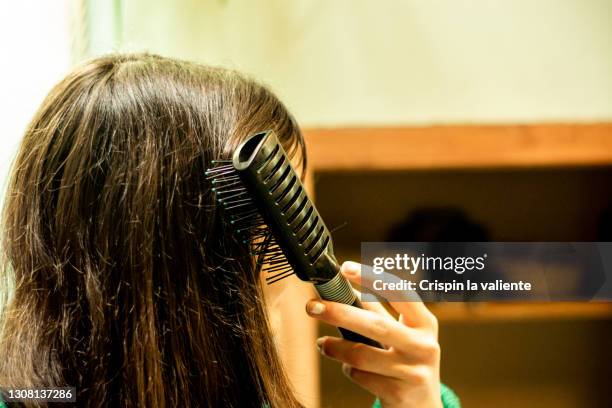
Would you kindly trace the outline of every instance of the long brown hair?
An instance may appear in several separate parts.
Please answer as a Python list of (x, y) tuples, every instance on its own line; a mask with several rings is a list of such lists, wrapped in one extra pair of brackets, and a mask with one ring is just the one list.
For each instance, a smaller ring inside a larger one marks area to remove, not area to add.
[(286, 407), (298, 406), (277, 355), (264, 307), (259, 277), (249, 252), (225, 228), (204, 174), (211, 160), (229, 158), (233, 147), (248, 135), (266, 129), (275, 130), (288, 150), (300, 154), (304, 144), (297, 124), (278, 99), (263, 86), (235, 72), (146, 54), (105, 56), (91, 61), (72, 72), (51, 91), (25, 133), (8, 186), (3, 217), (3, 289), (12, 293), (3, 309), (0, 349), (0, 387), (76, 386), (80, 406), (163, 406)]

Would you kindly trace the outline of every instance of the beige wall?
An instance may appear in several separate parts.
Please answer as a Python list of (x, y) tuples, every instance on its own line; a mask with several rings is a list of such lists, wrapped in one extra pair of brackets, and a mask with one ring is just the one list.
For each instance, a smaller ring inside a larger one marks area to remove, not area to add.
[(11, 165), (26, 127), (45, 96), (54, 84), (60, 80), (70, 69), (71, 55), (70, 14), (67, 0), (58, 0), (54, 2), (39, 0), (29, 0), (14, 2), (3, 2), (0, 7), (0, 208), (3, 202), (5, 190)]
[(122, 39), (120, 49), (149, 51), (237, 68), (252, 73), (272, 86), (304, 125), (338, 125), (574, 121), (612, 120), (612, 3), (608, 0), (379, 0), (206, 0), (130, 0), (122, 3)]

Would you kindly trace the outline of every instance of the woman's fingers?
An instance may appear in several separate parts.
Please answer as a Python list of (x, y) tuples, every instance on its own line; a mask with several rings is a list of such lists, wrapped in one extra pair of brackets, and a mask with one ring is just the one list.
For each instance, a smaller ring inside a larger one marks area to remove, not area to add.
[[(397, 320), (395, 316), (394, 316), (379, 302), (362, 302), (363, 309), (372, 311), (381, 315), (387, 317)], [(361, 294), (358, 290), (354, 289), (353, 290), (358, 299), (362, 299)]]
[[(388, 302), (396, 311), (402, 315), (402, 322), (407, 325), (412, 327), (419, 328), (423, 327), (437, 331), (437, 321), (435, 317), (427, 308), (420, 299), (417, 293), (413, 291), (404, 291), (394, 293), (395, 300)], [(373, 281), (379, 279), (385, 282), (398, 282), (401, 280), (394, 275), (385, 273), (376, 275), (372, 273), (362, 273), (362, 268), (369, 268), (368, 266), (349, 261), (343, 263), (341, 270), (342, 274), (350, 281), (355, 283), (363, 287), (373, 288)], [(362, 302), (365, 304), (370, 302)]]
[[(310, 300), (306, 307), (309, 315), (334, 326), (345, 328), (389, 346), (389, 349), (381, 349), (333, 337), (325, 337), (318, 340), (317, 345), (325, 356), (343, 363), (343, 370), (350, 379), (365, 389), (378, 396), (385, 407), (395, 408), (402, 407), (441, 407), (439, 383), (440, 348), (437, 339), (437, 321), (414, 292), (394, 292), (394, 300), (389, 302), (363, 302), (363, 309), (348, 305), (320, 300)], [(348, 261), (342, 265), (342, 274), (352, 282), (360, 285), (364, 288), (373, 288), (373, 279), (380, 279), (387, 282), (396, 282), (398, 278), (391, 274), (377, 275), (365, 272), (367, 267)], [(378, 295), (385, 297), (385, 292), (373, 291)], [(399, 313), (399, 320), (393, 318)]]
[(402, 381), (396, 379), (365, 371), (359, 369), (343, 363), (342, 368), (344, 375), (363, 388), (377, 396), (383, 396), (390, 403), (397, 404), (401, 403), (402, 396), (400, 394), (405, 387)]
[(391, 377), (404, 378), (409, 376), (408, 366), (403, 362), (398, 360), (398, 356), (391, 351), (378, 348), (363, 344), (350, 341), (335, 337), (329, 337), (327, 336), (317, 339), (317, 346), (322, 354), (327, 357), (349, 365), (358, 369)]
[(384, 344), (415, 355), (421, 351), (421, 345), (425, 345), (422, 341), (423, 334), (419, 331), (402, 324), (389, 317), (367, 310), (357, 308), (349, 305), (321, 300), (310, 300), (306, 306), (306, 310), (309, 315), (336, 327), (341, 327), (363, 335)]

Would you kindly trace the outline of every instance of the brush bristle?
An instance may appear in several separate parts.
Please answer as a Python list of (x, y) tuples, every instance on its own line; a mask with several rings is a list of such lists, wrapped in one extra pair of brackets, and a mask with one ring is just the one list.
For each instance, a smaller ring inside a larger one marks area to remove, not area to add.
[(216, 160), (211, 162), (212, 166), (205, 174), (212, 184), (212, 191), (218, 204), (223, 210), (223, 215), (232, 228), (238, 239), (248, 246), (252, 255), (256, 257), (258, 266), (267, 275), (265, 279), (268, 285), (279, 281), (294, 274), (293, 269), (275, 240), (270, 230), (241, 180), (239, 175), (230, 160)]

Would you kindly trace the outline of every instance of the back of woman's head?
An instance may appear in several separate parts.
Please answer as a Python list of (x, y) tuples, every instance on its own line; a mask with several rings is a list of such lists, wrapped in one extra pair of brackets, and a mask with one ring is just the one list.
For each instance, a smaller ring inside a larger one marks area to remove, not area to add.
[(76, 386), (80, 405), (143, 406), (260, 406), (267, 402), (274, 406), (292, 406), (296, 404), (278, 359), (264, 310), (258, 274), (248, 253), (225, 229), (204, 174), (211, 160), (229, 157), (234, 146), (251, 133), (273, 128), (288, 149), (299, 154), (303, 146), (298, 127), (281, 103), (264, 87), (236, 73), (150, 55), (122, 55), (97, 58), (73, 72), (52, 90), (27, 130), (13, 168), (5, 202), (3, 224), (4, 282), (12, 287), (9, 301), (3, 311), (0, 351), (0, 383), (4, 386)]

